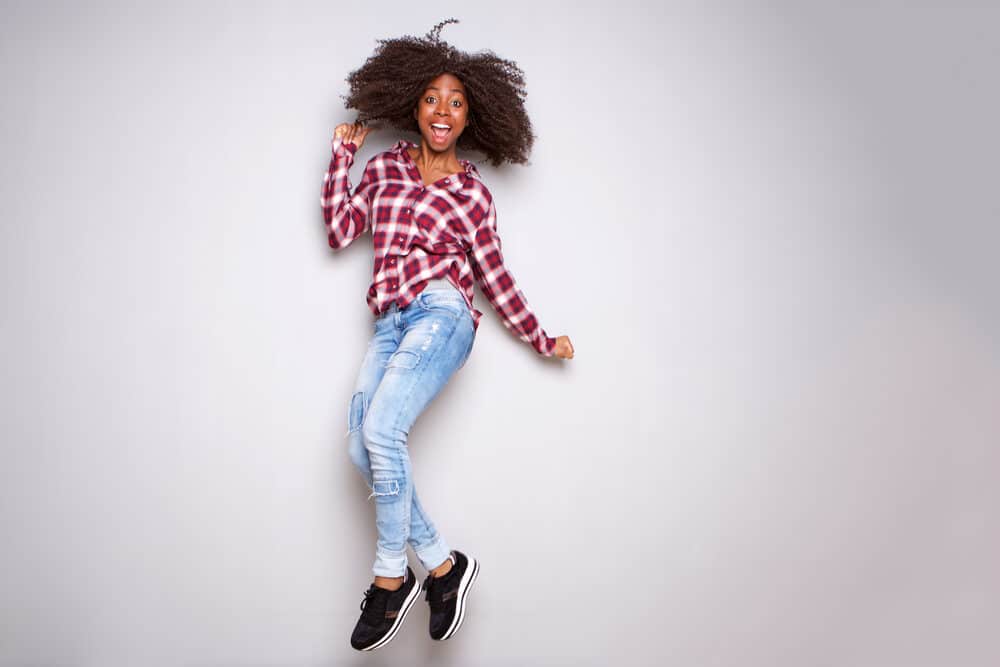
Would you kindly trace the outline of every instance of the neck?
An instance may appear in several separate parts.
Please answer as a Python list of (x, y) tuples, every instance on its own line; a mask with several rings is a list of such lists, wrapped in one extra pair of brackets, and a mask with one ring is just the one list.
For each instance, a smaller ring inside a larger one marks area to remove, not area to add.
[(432, 169), (441, 169), (446, 170), (454, 167), (459, 164), (454, 143), (444, 152), (435, 151), (429, 147), (425, 141), (421, 140), (417, 150), (419, 151), (416, 159), (422, 167)]

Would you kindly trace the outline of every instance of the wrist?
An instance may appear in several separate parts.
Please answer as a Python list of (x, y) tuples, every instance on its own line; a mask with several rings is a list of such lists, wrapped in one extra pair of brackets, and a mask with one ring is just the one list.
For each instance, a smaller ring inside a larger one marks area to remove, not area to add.
[(357, 150), (357, 146), (352, 142), (347, 142), (343, 140), (343, 138), (335, 136), (331, 142), (331, 151), (334, 156), (353, 156)]

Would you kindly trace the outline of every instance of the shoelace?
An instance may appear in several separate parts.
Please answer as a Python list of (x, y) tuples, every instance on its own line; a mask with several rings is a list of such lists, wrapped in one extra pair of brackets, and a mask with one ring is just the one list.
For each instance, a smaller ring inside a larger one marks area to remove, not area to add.
[(362, 619), (367, 625), (375, 626), (379, 624), (384, 620), (388, 597), (391, 591), (371, 585), (364, 593), (364, 598), (361, 602), (360, 607), (362, 611)]

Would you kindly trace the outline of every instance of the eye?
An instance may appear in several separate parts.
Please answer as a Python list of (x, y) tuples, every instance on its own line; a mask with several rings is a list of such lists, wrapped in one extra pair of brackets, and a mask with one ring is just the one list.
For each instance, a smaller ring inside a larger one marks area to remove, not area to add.
[(432, 104), (436, 102), (436, 100), (433, 96), (429, 96), (425, 98), (425, 102)]
[(462, 104), (461, 100), (456, 99), (452, 101), (453, 105), (453, 106), (458, 107), (462, 106)]

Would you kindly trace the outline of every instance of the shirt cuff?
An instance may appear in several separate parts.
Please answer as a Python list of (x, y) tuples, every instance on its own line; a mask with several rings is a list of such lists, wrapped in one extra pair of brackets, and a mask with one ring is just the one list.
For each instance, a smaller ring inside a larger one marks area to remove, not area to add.
[(344, 142), (342, 138), (335, 136), (331, 141), (331, 151), (334, 156), (347, 154), (353, 157), (357, 150), (357, 146), (352, 142)]
[(553, 356), (556, 343), (556, 339), (543, 334), (540, 338), (536, 347), (537, 351), (544, 356), (549, 357)]

